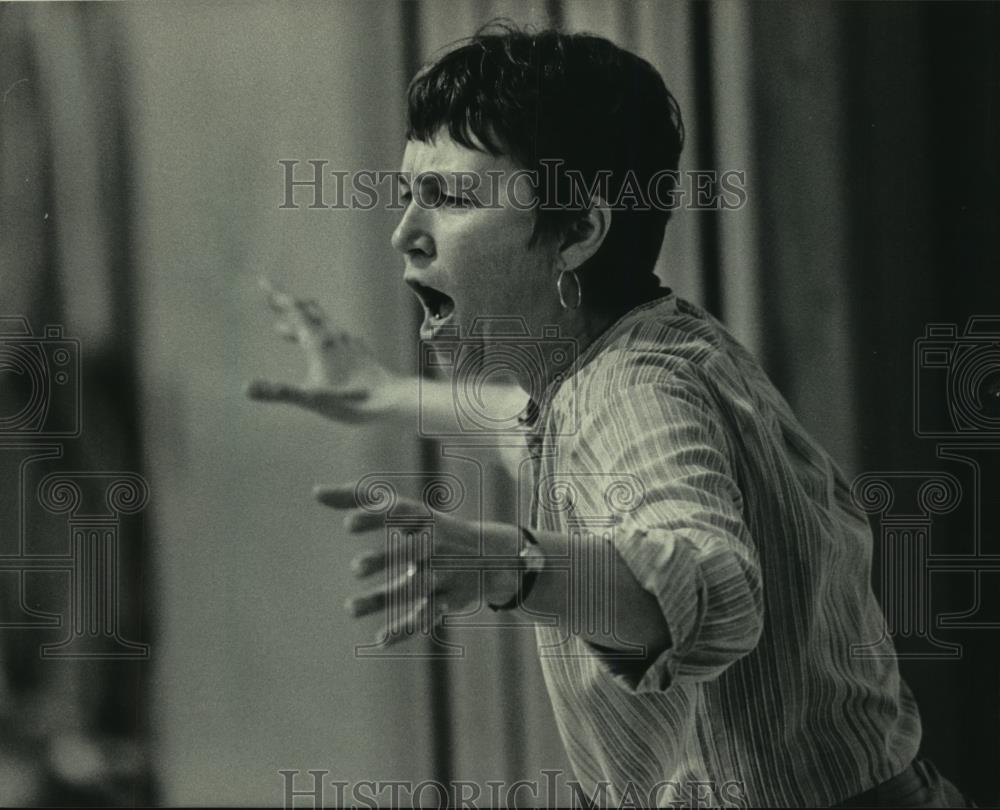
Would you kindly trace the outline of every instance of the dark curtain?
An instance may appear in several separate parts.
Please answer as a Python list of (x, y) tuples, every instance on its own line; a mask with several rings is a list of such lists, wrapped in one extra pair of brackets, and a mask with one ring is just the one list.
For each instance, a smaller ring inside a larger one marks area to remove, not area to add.
[[(71, 5), (50, 8), (4, 4), (0, 8), (0, 315), (6, 319), (0, 341), (0, 465), (3, 469), (0, 505), (0, 801), (4, 804), (133, 805), (150, 803), (155, 795), (147, 761), (147, 644), (151, 641), (148, 554), (151, 532), (140, 520), (146, 497), (135, 373), (135, 306), (132, 267), (129, 143), (116, 18), (110, 10)], [(43, 493), (45, 477), (55, 475), (78, 500), (63, 511)], [(19, 362), (26, 357), (40, 358), (43, 377), (32, 377)], [(35, 396), (44, 401), (36, 419), (29, 414)], [(75, 598), (108, 600), (80, 608)], [(100, 541), (87, 527), (105, 532)]]
[[(870, 4), (841, 7), (849, 141), (844, 163), (850, 190), (846, 237), (851, 244), (848, 295), (857, 314), (853, 345), (854, 385), (859, 405), (858, 435), (863, 471), (917, 472), (954, 475), (960, 486), (960, 500), (952, 511), (936, 517), (930, 542), (929, 633), (899, 633), (896, 644), (906, 657), (901, 666), (920, 703), (925, 728), (924, 751), (978, 801), (991, 806), (1000, 802), (995, 770), (1000, 757), (1000, 598), (998, 498), (1000, 458), (1000, 213), (1000, 57), (1000, 7), (995, 4)], [(955, 658), (943, 657), (943, 649), (928, 644), (928, 637), (962, 647)], [(962, 410), (979, 417), (962, 423)], [(969, 318), (980, 316), (970, 335)]]
[[(756, 241), (760, 273), (762, 340), (758, 350), (772, 377), (802, 419), (865, 489), (874, 530), (873, 581), (899, 652), (901, 672), (916, 694), (924, 722), (923, 752), (980, 803), (1000, 802), (993, 770), (1000, 754), (1000, 690), (997, 491), (1000, 454), (1000, 282), (1000, 214), (997, 196), (1000, 80), (1000, 9), (996, 4), (756, 4), (749, 7), (750, 81), (757, 176), (749, 185), (761, 225)], [(872, 487), (883, 487), (890, 500), (883, 502)]]

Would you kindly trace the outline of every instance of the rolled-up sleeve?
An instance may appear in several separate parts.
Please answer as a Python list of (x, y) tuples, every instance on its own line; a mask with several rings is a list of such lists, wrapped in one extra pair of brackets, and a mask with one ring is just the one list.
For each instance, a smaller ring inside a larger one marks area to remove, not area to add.
[(570, 477), (580, 472), (581, 509), (600, 509), (609, 501), (597, 488), (618, 476), (636, 483), (640, 491), (633, 508), (622, 515), (613, 535), (615, 548), (641, 586), (656, 597), (670, 632), (671, 645), (652, 660), (630, 661), (603, 648), (590, 648), (621, 685), (635, 692), (663, 691), (675, 682), (712, 680), (755, 647), (760, 637), (763, 620), (762, 583), (756, 549), (742, 517), (742, 499), (721, 414), (697, 375), (669, 372), (631, 384), (614, 383), (588, 401), (577, 431), (565, 443), (560, 466)]

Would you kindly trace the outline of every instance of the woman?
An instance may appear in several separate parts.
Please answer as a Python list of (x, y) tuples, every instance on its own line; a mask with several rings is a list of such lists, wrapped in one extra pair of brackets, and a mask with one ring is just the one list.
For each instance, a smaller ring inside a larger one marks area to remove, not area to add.
[[(530, 525), (477, 524), (434, 513), (435, 551), (505, 561), (482, 571), (486, 599), (497, 610), (521, 610), (538, 620), (539, 651), (557, 722), (578, 779), (590, 794), (606, 785), (608, 801), (641, 805), (693, 801), (711, 804), (939, 806), (962, 797), (916, 756), (921, 732), (918, 709), (899, 671), (869, 579), (872, 535), (839, 470), (803, 429), (758, 365), (716, 319), (659, 286), (653, 270), (670, 213), (683, 134), (676, 102), (650, 64), (598, 37), (504, 30), (480, 34), (421, 71), (409, 87), (409, 126), (400, 182), (404, 211), (391, 241), (404, 257), (404, 276), (426, 309), (421, 336), (432, 345), (466, 343), (488, 361), (502, 358), (512, 319), (545, 361), (511, 369), (520, 389), (495, 388), (487, 398), (507, 407), (528, 395), (522, 426), (535, 493)], [(310, 371), (304, 387), (255, 383), (249, 391), (256, 399), (294, 403), (346, 422), (416, 414), (418, 382), (388, 373), (354, 338), (331, 335), (317, 305), (268, 290), (283, 331), (303, 344)], [(479, 579), (435, 568), (429, 548), (412, 541), (404, 565), (349, 605), (357, 616), (391, 608), (389, 642), (479, 598)], [(345, 512), (350, 531), (381, 529), (386, 516), (365, 508), (364, 494), (341, 486), (316, 492), (322, 503)], [(420, 415), (443, 421), (453, 413), (452, 384), (423, 382)], [(355, 560), (359, 576), (386, 573), (391, 556), (381, 551)], [(859, 657), (852, 648), (883, 639), (878, 655)], [(545, 352), (546, 347), (569, 338), (576, 352)], [(398, 508), (427, 516), (424, 504), (403, 501)]]

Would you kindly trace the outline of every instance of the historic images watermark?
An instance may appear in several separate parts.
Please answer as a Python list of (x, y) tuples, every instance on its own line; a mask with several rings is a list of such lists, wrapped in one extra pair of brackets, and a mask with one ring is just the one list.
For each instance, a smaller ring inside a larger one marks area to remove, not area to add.
[(584, 207), (597, 196), (614, 211), (739, 210), (748, 203), (747, 178), (745, 170), (661, 170), (644, 179), (630, 169), (617, 184), (610, 170), (600, 170), (587, 180), (579, 170), (567, 168), (560, 159), (541, 159), (539, 169), (521, 169), (510, 172), (490, 170), (481, 173), (468, 171), (424, 172), (415, 175), (397, 170), (367, 168), (351, 171), (328, 168), (330, 161), (321, 159), (278, 159), (281, 172), (280, 210), (372, 210), (380, 207), (399, 212), (411, 203), (430, 209), (446, 207), (489, 208), (511, 207), (522, 210), (557, 211)]
[[(876, 519), (881, 557), (880, 598), (886, 619), (882, 637), (855, 646), (851, 653), (862, 658), (890, 655), (911, 659), (944, 660), (961, 658), (963, 646), (940, 637), (945, 630), (1000, 630), (1000, 608), (993, 597), (1000, 581), (1000, 550), (987, 547), (986, 538), (997, 536), (996, 528), (986, 524), (991, 517), (996, 520), (995, 495), (1000, 481), (995, 480), (1000, 463), (1000, 316), (973, 316), (961, 329), (958, 324), (929, 323), (923, 336), (915, 340), (913, 352), (913, 426), (916, 437), (934, 442), (936, 457), (953, 465), (951, 470), (899, 470), (872, 472), (858, 477), (852, 491), (858, 508)], [(959, 511), (961, 507), (968, 512), (969, 535), (963, 553), (934, 551), (935, 526), (944, 518)], [(941, 575), (962, 576), (969, 582), (970, 603), (964, 610), (948, 612), (935, 607), (933, 583)], [(894, 650), (883, 642), (890, 637), (907, 640), (907, 650)]]
[[(36, 336), (25, 318), (4, 316), (0, 323), (0, 462), (4, 467), (4, 480), (15, 486), (9, 514), (0, 516), (12, 528), (0, 550), (0, 581), (18, 598), (9, 600), (0, 618), (0, 630), (65, 629), (62, 641), (39, 645), (42, 658), (120, 659), (149, 657), (149, 646), (125, 640), (120, 630), (119, 575), (119, 546), (123, 519), (143, 511), (150, 495), (145, 479), (130, 471), (46, 471), (53, 461), (64, 457), (65, 442), (79, 437), (83, 432), (81, 342), (64, 334), (61, 326), (48, 325)], [(29, 597), (30, 582), (43, 575), (55, 575), (69, 587), (63, 615), (40, 609)], [(65, 536), (62, 554), (40, 549), (35, 534), (44, 523), (46, 532), (61, 531), (52, 526), (53, 517)]]
[(346, 780), (330, 778), (331, 771), (323, 769), (279, 769), (284, 808), (361, 807), (369, 808), (392, 807), (480, 808), (549, 807), (565, 806), (567, 799), (577, 808), (615, 807), (736, 808), (748, 806), (744, 782), (733, 780), (719, 782), (711, 780), (662, 780), (647, 788), (641, 788), (632, 782), (615, 786), (605, 781), (586, 786), (556, 769), (541, 769), (540, 778), (511, 781), (489, 780), (481, 784), (473, 781), (399, 780), (384, 779)]

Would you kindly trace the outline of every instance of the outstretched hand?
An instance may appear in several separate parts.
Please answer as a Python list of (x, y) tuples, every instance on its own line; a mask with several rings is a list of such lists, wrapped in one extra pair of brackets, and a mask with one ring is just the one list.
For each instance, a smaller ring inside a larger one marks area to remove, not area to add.
[[(344, 513), (344, 526), (351, 535), (381, 530), (387, 545), (376, 551), (362, 552), (352, 560), (351, 570), (358, 579), (381, 577), (381, 584), (347, 600), (346, 607), (355, 618), (383, 612), (386, 623), (376, 640), (381, 645), (391, 645), (420, 633), (426, 634), (448, 614), (479, 609), (481, 600), (505, 603), (517, 590), (519, 529), (512, 525), (484, 522), (479, 524), (437, 511), (423, 502), (406, 498), (394, 498), (391, 510), (374, 508), (353, 485), (331, 487), (317, 486), (313, 493), (323, 505)], [(386, 527), (401, 518), (406, 518), (407, 531), (386, 533)], [(484, 556), (497, 564), (487, 567), (483, 563)]]
[(391, 372), (378, 362), (362, 339), (345, 331), (331, 329), (324, 312), (316, 301), (297, 299), (262, 278), (260, 285), (276, 318), (275, 329), (282, 337), (299, 345), (306, 361), (306, 377), (301, 385), (256, 379), (246, 387), (247, 396), (256, 401), (294, 404), (332, 420), (350, 423), (362, 423), (388, 414), (400, 407), (404, 378)]

